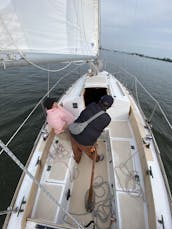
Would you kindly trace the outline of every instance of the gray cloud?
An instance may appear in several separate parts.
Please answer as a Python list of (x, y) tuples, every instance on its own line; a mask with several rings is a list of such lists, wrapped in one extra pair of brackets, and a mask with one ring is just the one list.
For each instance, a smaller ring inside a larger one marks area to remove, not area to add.
[(170, 0), (107, 0), (102, 0), (101, 3), (102, 17), (101, 15), (102, 33), (102, 46), (107, 48), (124, 50), (131, 52), (140, 52), (146, 55), (149, 55), (163, 57), (172, 57), (172, 1)]

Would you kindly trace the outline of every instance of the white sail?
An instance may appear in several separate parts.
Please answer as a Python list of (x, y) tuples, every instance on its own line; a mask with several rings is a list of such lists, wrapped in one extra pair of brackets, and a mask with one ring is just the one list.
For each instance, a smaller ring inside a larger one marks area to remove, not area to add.
[(28, 0), (0, 0), (0, 55), (0, 59), (8, 60), (12, 59), (17, 60), (22, 58), (20, 57), (28, 57), (32, 59), (39, 59), (39, 61), (49, 59), (56, 59), (58, 58), (65, 59), (67, 54), (68, 59), (78, 56), (82, 56), (83, 58), (94, 57), (98, 54), (98, 35), (99, 31), (98, 0)]

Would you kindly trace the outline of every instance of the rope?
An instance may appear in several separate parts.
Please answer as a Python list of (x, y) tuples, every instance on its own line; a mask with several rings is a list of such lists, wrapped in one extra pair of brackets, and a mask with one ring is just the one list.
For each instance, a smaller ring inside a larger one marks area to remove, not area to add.
[(49, 72), (55, 72), (53, 73), (58, 72), (59, 72), (69, 67), (73, 62), (70, 62), (65, 66), (59, 69), (53, 70), (54, 69), (49, 69), (42, 67), (39, 65), (33, 62), (26, 58), (24, 54), (19, 50), (17, 50), (20, 54), (25, 60), (27, 62), (38, 69)]
[[(107, 229), (111, 228), (111, 217), (113, 216), (112, 211), (112, 205), (111, 203), (113, 198), (112, 198), (110, 190), (109, 184), (107, 181), (103, 181), (103, 179), (101, 176), (97, 176), (95, 179), (94, 186), (95, 195), (97, 200), (100, 198), (102, 199), (99, 201), (96, 201), (94, 210), (93, 211), (92, 215), (94, 216), (95, 220), (95, 224), (97, 228), (101, 229)], [(100, 223), (104, 224), (108, 222), (109, 220), (109, 225), (105, 227), (105, 225), (100, 226)]]
[(5, 215), (9, 213), (15, 211), (10, 207), (8, 208), (6, 208), (8, 209), (4, 211), (0, 211), (0, 216)]
[(156, 110), (157, 106), (156, 102), (155, 105), (151, 114), (148, 120), (149, 123), (152, 119)]
[(79, 170), (77, 166), (74, 167), (74, 171), (72, 175), (72, 172), (70, 168), (66, 162), (66, 161), (63, 160), (67, 159), (71, 159), (69, 158), (73, 157), (71, 153), (65, 149), (62, 143), (58, 143), (57, 145), (57, 147), (53, 141), (52, 147), (54, 148), (54, 152), (52, 153), (50, 153), (50, 164), (51, 162), (51, 156), (54, 160), (56, 155), (58, 159), (58, 162), (64, 164), (66, 168), (68, 168), (70, 176), (70, 180), (71, 182), (79, 176)]
[[(4, 22), (4, 19), (3, 21), (2, 16), (0, 16), (0, 20), (1, 20), (3, 26), (11, 40), (11, 41), (15, 47), (17, 51), (20, 55), (25, 61), (38, 69), (49, 72), (55, 72), (53, 73), (61, 71), (67, 68), (74, 62), (83, 62), (82, 60), (78, 61), (69, 62), (67, 65), (59, 69), (49, 69), (49, 67), (47, 68), (42, 67), (39, 65), (35, 63), (28, 59), (22, 51), (23, 50), (20, 50), (16, 44), (16, 43)], [(4, 59), (2, 62), (4, 66), (4, 70), (6, 68)]]
[[(143, 191), (140, 183), (140, 179), (137, 171), (133, 170), (130, 171), (127, 166), (128, 161), (131, 160), (136, 153), (136, 152), (130, 156), (125, 162), (119, 164), (119, 165), (114, 167), (116, 173), (117, 179), (118, 177), (119, 184), (123, 192), (126, 192), (133, 197), (135, 197), (137, 196), (133, 196), (132, 193), (137, 193), (138, 195), (137, 197), (143, 197), (144, 199)], [(118, 173), (117, 169), (119, 169), (121, 172), (126, 178), (126, 179), (125, 183), (124, 188), (121, 183), (120, 176), (119, 177)], [(131, 188), (129, 188), (129, 184), (130, 184), (132, 180), (133, 184)]]
[(29, 171), (20, 161), (9, 149), (0, 139), (0, 145), (1, 147), (14, 162), (21, 168), (24, 173), (28, 175), (33, 181), (41, 190), (42, 191), (46, 194), (49, 199), (60, 208), (62, 209), (64, 213), (66, 213), (79, 228), (85, 228), (81, 226), (83, 225), (80, 225), (78, 221), (63, 208), (61, 206), (54, 196), (49, 192), (47, 190), (31, 173)]
[[(111, 203), (113, 198), (111, 195), (109, 184), (107, 181), (103, 181), (103, 179), (101, 176), (97, 176), (95, 179), (94, 184), (93, 186), (96, 199), (94, 210), (93, 209), (92, 213), (86, 212), (79, 213), (69, 212), (72, 216), (73, 215), (80, 217), (88, 215), (89, 216), (90, 215), (91, 216), (91, 220), (88, 224), (91, 222), (93, 223), (93, 221), (97, 229), (110, 229), (112, 221), (111, 220), (114, 216), (112, 213), (112, 205)], [(66, 215), (65, 215), (63, 220), (70, 225), (72, 226), (74, 225), (70, 223), (69, 220), (65, 219)], [(100, 201), (97, 199), (101, 198), (101, 200)], [(109, 220), (109, 225), (107, 225), (107, 224)], [(101, 223), (102, 225), (99, 224)], [(106, 223), (106, 227), (105, 225)]]
[[(6, 145), (8, 146), (9, 144), (14, 138), (17, 134), (27, 121), (37, 108), (43, 101), (48, 94), (56, 87), (58, 83), (67, 77), (71, 72), (76, 71), (79, 67), (79, 66), (77, 67), (73, 70), (70, 72), (69, 72), (58, 80), (57, 81), (51, 88), (38, 102), (30, 113), (20, 126), (18, 128), (15, 132), (11, 137), (7, 143)], [(3, 150), (1, 150), (0, 155), (2, 154)]]

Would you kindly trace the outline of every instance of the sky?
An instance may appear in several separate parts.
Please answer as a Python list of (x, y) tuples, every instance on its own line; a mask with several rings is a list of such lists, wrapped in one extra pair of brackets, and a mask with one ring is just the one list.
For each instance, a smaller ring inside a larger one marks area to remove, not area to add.
[(146, 55), (150, 56), (163, 58), (164, 57), (168, 58), (172, 58), (172, 0), (101, 0), (101, 46), (104, 48), (130, 52), (135, 52)]

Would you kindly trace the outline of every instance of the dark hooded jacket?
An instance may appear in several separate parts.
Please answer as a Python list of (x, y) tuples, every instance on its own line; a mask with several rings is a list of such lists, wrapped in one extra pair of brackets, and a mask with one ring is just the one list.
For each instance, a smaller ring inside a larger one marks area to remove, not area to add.
[[(84, 130), (83, 132), (78, 135), (75, 135), (71, 134), (74, 139), (80, 144), (85, 146), (89, 146), (94, 145), (95, 142), (96, 144), (97, 139), (101, 134), (103, 132), (104, 128), (108, 126), (111, 120), (110, 116), (105, 112), (99, 116), (91, 122), (88, 125)], [(85, 121), (87, 120), (97, 113), (105, 109), (98, 103), (91, 103), (82, 111), (80, 115), (75, 121), (76, 122), (80, 123)]]

